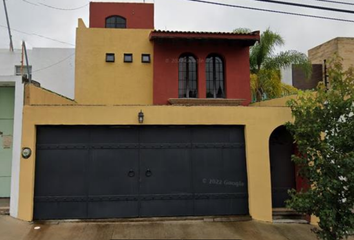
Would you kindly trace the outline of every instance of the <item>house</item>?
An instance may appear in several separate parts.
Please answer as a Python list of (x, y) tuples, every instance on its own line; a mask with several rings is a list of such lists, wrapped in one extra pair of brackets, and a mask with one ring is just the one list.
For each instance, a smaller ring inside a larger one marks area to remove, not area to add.
[(325, 69), (325, 61), (328, 68), (328, 61), (336, 54), (343, 58), (343, 69), (345, 70), (354, 65), (354, 59), (353, 55), (354, 49), (354, 38), (342, 37), (337, 37), (308, 50), (308, 57), (313, 66), (312, 71), (312, 75), (311, 79), (306, 79), (304, 72), (297, 66), (293, 65), (293, 66), (282, 71), (283, 76), (282, 81), (295, 87), (302, 90), (308, 90), (315, 89), (319, 82), (324, 81)]
[(25, 85), (25, 105), (23, 111), (22, 157), (20, 161), (19, 184), (19, 200), (16, 206), (18, 213), (15, 217), (28, 221), (43, 219), (80, 219), (142, 217), (229, 215), (248, 215), (257, 220), (272, 222), (273, 208), (284, 207), (288, 189), (296, 186), (295, 170), (290, 160), (292, 144), (283, 124), (291, 119), (291, 112), (282, 99), (251, 105), (249, 62), (249, 47), (259, 40), (259, 31), (247, 34), (202, 32), (163, 31), (154, 29), (154, 5), (142, 3), (105, 3), (91, 2), (90, 7), (90, 24), (88, 28), (79, 18), (76, 38), (75, 97), (71, 100), (31, 84)]
[[(28, 75), (27, 68), (25, 63), (21, 63), (24, 56), (22, 50), (16, 50), (12, 52), (1, 48), (0, 53), (0, 149), (0, 198), (9, 198), (11, 193), (11, 206), (16, 206), (18, 199), (18, 177), (12, 178), (10, 176), (18, 176), (19, 172), (19, 164), (21, 156), (22, 114), (24, 97), (24, 92), (22, 75)], [(41, 84), (41, 86), (61, 94), (72, 99), (74, 95), (74, 59), (75, 49), (34, 48), (28, 51), (29, 67), (30, 74), (32, 79)], [(16, 215), (16, 208), (12, 208), (11, 212)]]
[(354, 38), (344, 37), (337, 37), (317, 46), (313, 48), (308, 51), (308, 55), (311, 63), (316, 64), (323, 64), (325, 60), (329, 60), (336, 54), (343, 58), (343, 67), (345, 70), (354, 65), (354, 58), (353, 54), (354, 50)]

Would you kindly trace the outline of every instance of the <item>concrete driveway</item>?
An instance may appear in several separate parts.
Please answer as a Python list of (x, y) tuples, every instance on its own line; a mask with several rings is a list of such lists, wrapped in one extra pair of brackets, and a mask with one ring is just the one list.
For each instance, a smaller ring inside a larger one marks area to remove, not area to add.
[[(120, 222), (48, 222), (43, 224), (23, 222), (12, 218), (8, 216), (0, 216), (0, 240), (101, 240), (124, 239), (231, 239), (254, 240), (316, 240), (315, 236), (310, 230), (313, 226), (301, 224), (273, 224), (254, 221), (232, 222), (222, 222), (198, 220), (184, 220), (158, 221)], [(37, 231), (35, 227), (41, 227)]]

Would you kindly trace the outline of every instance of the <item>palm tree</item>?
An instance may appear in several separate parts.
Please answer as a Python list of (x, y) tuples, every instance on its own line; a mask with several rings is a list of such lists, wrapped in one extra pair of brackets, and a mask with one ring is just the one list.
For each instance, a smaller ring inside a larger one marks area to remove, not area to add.
[[(284, 39), (278, 34), (268, 29), (261, 34), (260, 41), (255, 44), (250, 50), (250, 60), (251, 82), (251, 87), (253, 96), (256, 101), (260, 101), (265, 98), (273, 98), (291, 94), (297, 93), (297, 89), (281, 82), (281, 69), (292, 65), (293, 64), (297, 64), (301, 66), (305, 72), (307, 77), (310, 77), (312, 68), (311, 64), (305, 54), (292, 50), (283, 52), (275, 53), (276, 47), (284, 46)], [(235, 33), (241, 33), (250, 32), (250, 30), (242, 28), (234, 30)]]

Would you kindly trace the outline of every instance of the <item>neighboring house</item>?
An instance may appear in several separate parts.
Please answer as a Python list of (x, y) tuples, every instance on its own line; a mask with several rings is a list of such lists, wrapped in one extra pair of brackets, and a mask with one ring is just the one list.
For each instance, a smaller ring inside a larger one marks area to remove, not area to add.
[(311, 79), (306, 79), (304, 72), (298, 67), (294, 65), (291, 67), (282, 70), (282, 81), (295, 87), (302, 90), (310, 90), (315, 88), (319, 82), (324, 80), (324, 73), (325, 69), (324, 64), (326, 59), (328, 67), (328, 61), (336, 54), (343, 58), (343, 68), (347, 70), (350, 66), (354, 66), (354, 38), (338, 37), (317, 46), (313, 48), (308, 51), (308, 57), (310, 61), (313, 65), (313, 71)]
[(290, 67), (285, 68), (281, 70), (282, 78), (282, 82), (295, 87), (296, 88), (302, 90), (311, 90), (315, 89), (319, 82), (324, 80), (323, 79), (323, 65), (321, 64), (312, 64), (312, 74), (310, 79), (307, 78), (304, 71), (299, 66), (295, 65), (293, 65)]
[(79, 219), (136, 217), (228, 215), (249, 215), (255, 220), (272, 221), (273, 208), (283, 208), (288, 189), (296, 187), (295, 169), (290, 159), (293, 148), (291, 139), (283, 126), (285, 122), (292, 120), (290, 108), (285, 107), (284, 98), (250, 106), (251, 96), (250, 88), (249, 47), (261, 38), (258, 31), (247, 34), (202, 32), (160, 31), (154, 29), (154, 5), (141, 3), (104, 3), (90, 2), (90, 27), (78, 19), (75, 73), (75, 99), (70, 100), (31, 84), (25, 85), (25, 98), (22, 145), (25, 155), (21, 158), (20, 173), (14, 177), (19, 180), (19, 189), (18, 214), (14, 216), (27, 221), (43, 219)]
[(336, 54), (343, 58), (343, 68), (347, 70), (350, 66), (354, 66), (354, 38), (338, 37), (317, 46), (313, 48), (308, 51), (308, 55), (311, 63), (316, 64), (323, 64), (325, 59), (328, 61)]
[[(7, 198), (11, 196), (11, 206), (16, 206), (18, 201), (18, 178), (11, 179), (11, 175), (18, 176), (19, 171), (21, 146), (23, 97), (24, 95), (22, 79), (22, 75), (27, 75), (27, 67), (21, 65), (22, 55), (22, 50), (16, 50), (13, 52), (4, 49), (0, 51), (0, 198)], [(74, 98), (74, 71), (75, 49), (35, 48), (31, 50), (28, 50), (29, 68), (32, 79), (41, 84), (41, 86), (61, 94), (70, 98)], [(17, 215), (17, 210), (11, 209), (11, 215)]]

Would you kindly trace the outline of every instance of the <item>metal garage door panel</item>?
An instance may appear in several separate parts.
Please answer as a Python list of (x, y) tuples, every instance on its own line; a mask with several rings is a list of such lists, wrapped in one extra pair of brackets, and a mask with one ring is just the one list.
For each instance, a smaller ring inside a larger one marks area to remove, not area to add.
[(199, 128), (194, 129), (193, 134), (193, 151), (192, 149), (193, 175), (194, 179), (193, 181), (196, 201), (195, 204), (195, 215), (221, 215), (244, 214), (248, 214), (247, 176), (246, 169), (246, 165), (244, 148), (243, 127), (221, 127)]
[(87, 199), (87, 182), (85, 173), (89, 154), (88, 145), (89, 137), (89, 133), (85, 127), (51, 126), (41, 126), (37, 128), (37, 139), (35, 191), (35, 196), (34, 219), (58, 219), (83, 218), (87, 218), (87, 207), (86, 203)]
[(137, 144), (139, 140), (139, 134), (138, 127), (130, 126), (99, 126), (95, 127), (90, 127), (90, 143), (98, 147), (101, 143), (104, 146), (109, 143), (113, 143), (114, 144), (118, 143), (125, 144), (123, 143), (129, 144), (129, 143), (133, 144)]
[(89, 188), (88, 193), (89, 197), (88, 206), (88, 218), (106, 218), (129, 217), (138, 217), (139, 165), (138, 131), (137, 127), (123, 126), (90, 127), (90, 157), (88, 170), (89, 182)]
[(88, 150), (46, 150), (39, 147), (37, 151), (36, 171), (35, 192), (35, 198), (34, 219), (55, 219), (78, 218), (86, 218), (87, 214), (86, 203), (87, 198), (86, 195), (85, 163), (88, 158)]
[(139, 161), (139, 154), (137, 149), (93, 149), (91, 152), (91, 156), (89, 166), (89, 187), (88, 218), (104, 218), (127, 217), (138, 217), (138, 211), (139, 169), (138, 159)]
[(61, 127), (38, 127), (36, 170), (35, 205), (35, 219), (105, 218), (126, 217), (216, 215), (248, 214), (247, 179), (244, 145), (243, 127), (211, 126), (178, 126), (110, 127), (106, 126), (98, 127)]
[(149, 127), (141, 129), (140, 138), (140, 155), (141, 183), (140, 187), (141, 201), (140, 216), (180, 216), (193, 215), (193, 203), (192, 176), (190, 156), (190, 129), (183, 127)]
[(191, 169), (188, 149), (148, 149), (144, 150), (141, 150), (141, 184), (140, 188), (141, 200), (141, 216), (180, 216), (193, 215), (193, 198), (191, 182)]

